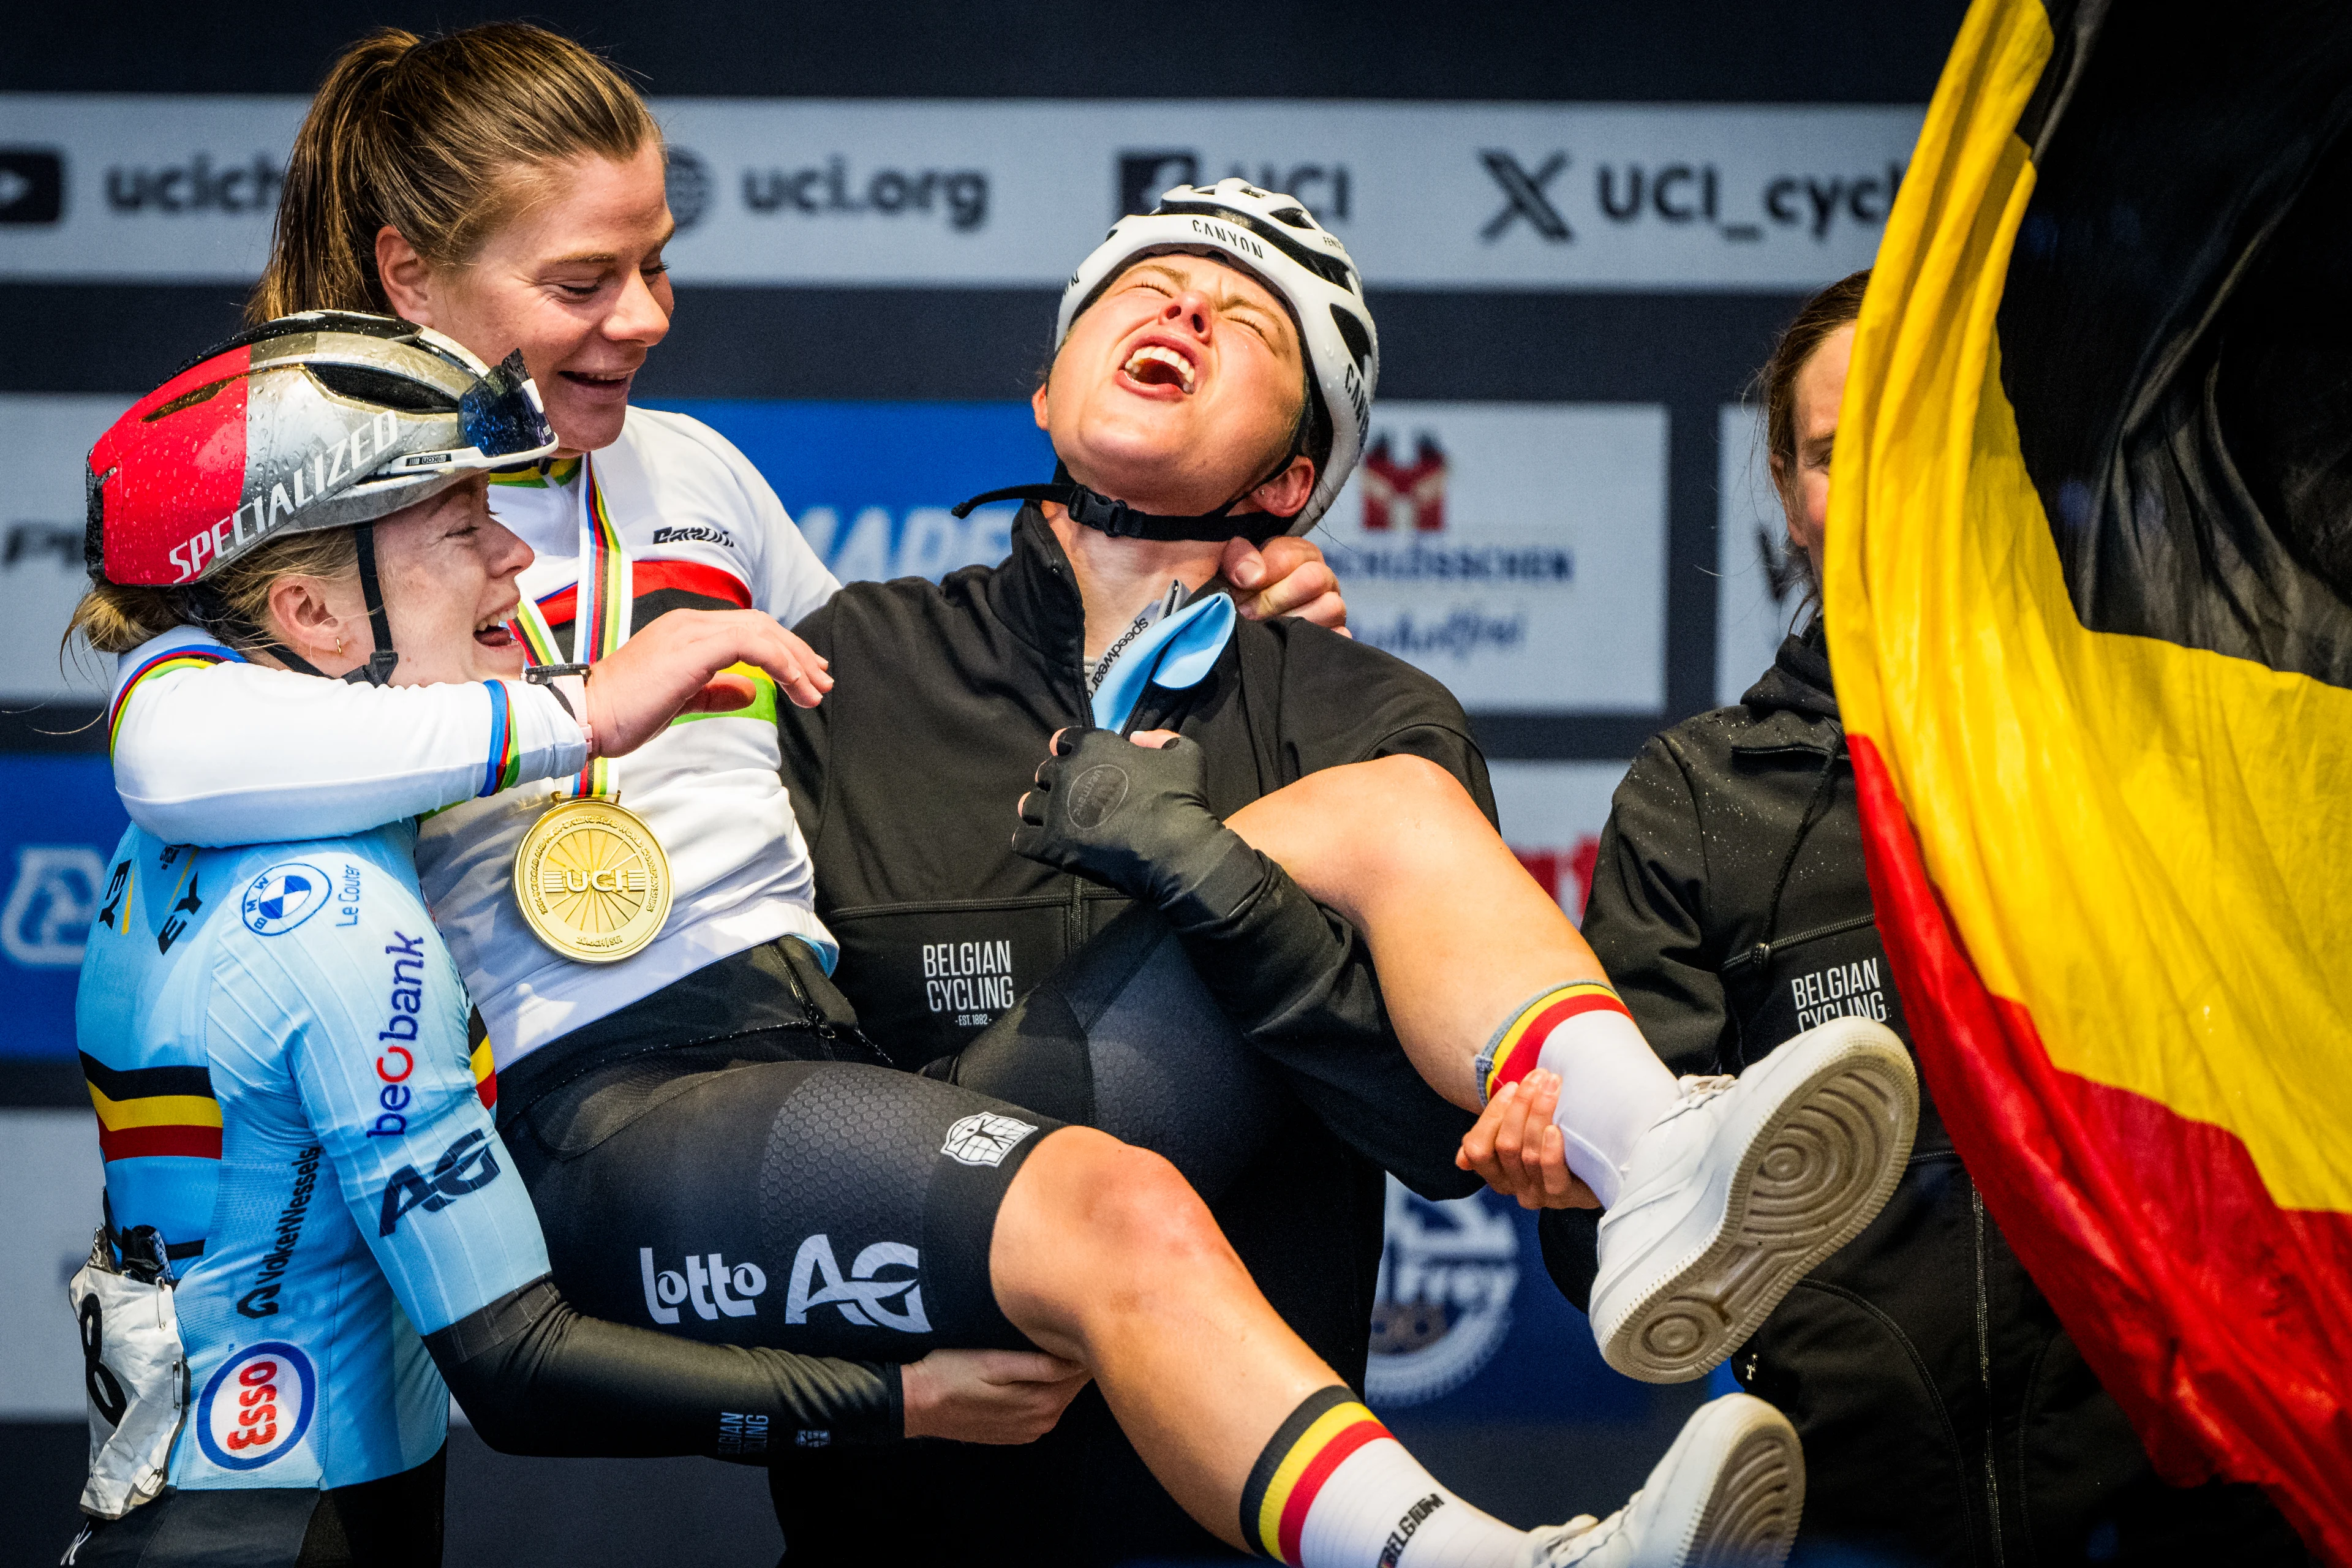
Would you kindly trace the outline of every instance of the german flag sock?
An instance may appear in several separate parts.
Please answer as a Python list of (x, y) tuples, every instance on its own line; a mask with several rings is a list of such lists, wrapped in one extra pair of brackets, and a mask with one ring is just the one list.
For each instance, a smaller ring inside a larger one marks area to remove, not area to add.
[(1525, 1535), (1460, 1500), (1431, 1477), (1346, 1386), (1335, 1385), (1312, 1394), (1284, 1422), (1255, 1464), (1241, 1497), (1242, 1534), (1251, 1550), (1297, 1568), (1496, 1568), (1515, 1562)]
[(1578, 981), (1549, 988), (1517, 1009), (1490, 1040), (1475, 1065), (1484, 1100), (1539, 1067), (1561, 1078), (1561, 1093), (1552, 1120), (1562, 1131), (1568, 1165), (1608, 1207), (1622, 1192), (1622, 1172), (1635, 1142), (1677, 1099), (1681, 1091), (1674, 1076), (1651, 1049), (1614, 989), (1601, 981)]

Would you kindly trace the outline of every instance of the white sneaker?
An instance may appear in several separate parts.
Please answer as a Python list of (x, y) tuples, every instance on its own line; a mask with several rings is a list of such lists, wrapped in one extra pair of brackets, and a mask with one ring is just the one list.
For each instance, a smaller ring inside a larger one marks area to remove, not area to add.
[(1875, 1021), (1843, 1017), (1791, 1038), (1738, 1078), (1684, 1079), (1685, 1096), (1635, 1143), (1620, 1198), (1601, 1223), (1590, 1319), (1605, 1361), (1621, 1373), (1651, 1383), (1673, 1383), (1701, 1377), (1745, 1342), (1801, 1278), (1864, 1229), (1891, 1195), (1907, 1159), (1917, 1119), (1918, 1089), (1915, 1069), (1898, 1037)]
[(1801, 1441), (1787, 1418), (1766, 1402), (1740, 1393), (1710, 1401), (1693, 1415), (1669, 1449), (1625, 1506), (1603, 1521), (1584, 1518), (1531, 1532), (1517, 1568), (1778, 1568), (1791, 1549), (1806, 1489)]

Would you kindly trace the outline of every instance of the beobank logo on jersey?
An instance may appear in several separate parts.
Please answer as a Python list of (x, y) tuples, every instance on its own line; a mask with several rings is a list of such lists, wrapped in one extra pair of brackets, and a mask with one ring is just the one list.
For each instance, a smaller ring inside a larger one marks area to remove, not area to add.
[(297, 1346), (282, 1342), (263, 1342), (233, 1354), (208, 1380), (195, 1413), (196, 1436), (207, 1458), (222, 1468), (241, 1470), (257, 1469), (283, 1457), (300, 1443), (312, 1419), (317, 1401), (316, 1374), (310, 1360)]

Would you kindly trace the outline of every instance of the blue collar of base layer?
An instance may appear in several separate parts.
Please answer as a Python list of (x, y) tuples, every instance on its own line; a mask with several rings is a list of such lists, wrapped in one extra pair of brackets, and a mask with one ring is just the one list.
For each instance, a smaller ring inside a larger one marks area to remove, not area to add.
[(1090, 702), (1094, 721), (1100, 728), (1122, 731), (1146, 689), (1154, 686), (1168, 689), (1186, 689), (1204, 679), (1229, 641), (1238, 615), (1232, 598), (1223, 593), (1214, 593), (1160, 619), (1118, 651), (1109, 669), (1103, 674)]

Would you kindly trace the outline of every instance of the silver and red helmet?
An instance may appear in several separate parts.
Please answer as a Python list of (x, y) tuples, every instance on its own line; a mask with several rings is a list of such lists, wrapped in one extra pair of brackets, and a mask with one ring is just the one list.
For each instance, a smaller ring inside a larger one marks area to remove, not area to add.
[(520, 466), (554, 453), (557, 442), (519, 353), (491, 368), (444, 334), (394, 318), (321, 310), (277, 319), (213, 348), (138, 403), (101, 437), (89, 456), (87, 559), (92, 576), (121, 586), (195, 584), (274, 537), (365, 524), (439, 493), (470, 471)]

